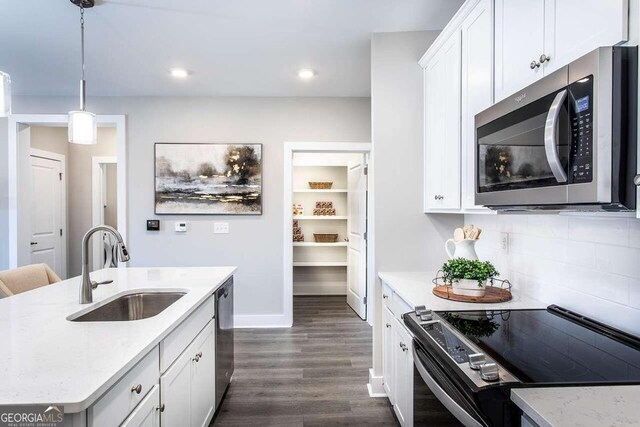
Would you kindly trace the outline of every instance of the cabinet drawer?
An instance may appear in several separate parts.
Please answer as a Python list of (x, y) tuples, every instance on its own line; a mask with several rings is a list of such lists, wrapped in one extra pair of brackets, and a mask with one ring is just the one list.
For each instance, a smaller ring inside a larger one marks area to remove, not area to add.
[(160, 343), (160, 372), (165, 372), (167, 369), (188, 346), (198, 334), (214, 316), (214, 299), (212, 295), (206, 302), (201, 305), (170, 334)]
[(160, 427), (159, 394), (159, 387), (157, 384), (140, 404), (122, 424), (121, 427)]
[[(158, 383), (159, 373), (159, 352), (157, 347), (156, 347), (117, 382), (114, 386), (97, 401), (88, 411), (89, 427), (107, 427), (120, 424), (144, 398), (153, 388)], [(139, 388), (139, 394), (134, 388)]]
[(393, 291), (392, 290), (387, 284), (383, 283), (383, 296), (382, 294), (383, 305), (391, 310), (392, 309), (392, 305), (391, 304)]
[(397, 318), (399, 319), (403, 318), (401, 316), (408, 312), (414, 311), (412, 310), (415, 309), (408, 304), (394, 292), (392, 298), (392, 311)]

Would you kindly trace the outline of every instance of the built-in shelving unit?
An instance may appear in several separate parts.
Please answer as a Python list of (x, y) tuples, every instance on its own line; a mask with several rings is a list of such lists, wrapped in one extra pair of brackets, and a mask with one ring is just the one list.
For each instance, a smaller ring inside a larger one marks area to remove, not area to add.
[[(305, 242), (293, 242), (293, 275), (294, 295), (346, 295), (347, 283), (347, 231), (348, 215), (347, 165), (332, 165), (312, 164), (296, 165), (294, 157), (292, 200), (294, 204), (303, 205), (305, 215), (292, 215), (292, 221), (297, 220), (305, 239)], [(337, 214), (333, 216), (312, 215), (317, 201), (331, 201)], [(338, 241), (334, 243), (318, 243), (314, 241), (314, 233), (330, 234), (338, 234)], [(332, 189), (309, 189), (309, 181), (333, 181)]]

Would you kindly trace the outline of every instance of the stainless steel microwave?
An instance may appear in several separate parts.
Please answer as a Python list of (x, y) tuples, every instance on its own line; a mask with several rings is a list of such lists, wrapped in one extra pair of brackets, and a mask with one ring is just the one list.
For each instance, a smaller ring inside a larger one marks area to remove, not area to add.
[(499, 210), (570, 210), (621, 211), (635, 209), (636, 198), (633, 180), (636, 171), (637, 131), (637, 47), (602, 47), (565, 66), (519, 92), (499, 102), (475, 116), (475, 203)]

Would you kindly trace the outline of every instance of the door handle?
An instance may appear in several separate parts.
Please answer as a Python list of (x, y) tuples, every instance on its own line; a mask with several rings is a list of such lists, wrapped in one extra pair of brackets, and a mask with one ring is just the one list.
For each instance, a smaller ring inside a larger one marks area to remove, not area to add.
[(30, 242), (30, 244), (31, 246), (39, 244), (36, 242)]
[(551, 57), (545, 54), (542, 54), (540, 57), (539, 61), (541, 64), (547, 62), (549, 62), (551, 59)]
[(557, 182), (562, 183), (567, 182), (567, 175), (562, 166), (558, 152), (556, 148), (558, 122), (561, 111), (561, 108), (567, 96), (567, 90), (565, 89), (557, 94), (548, 112), (545, 124), (544, 138), (545, 154), (551, 170)]

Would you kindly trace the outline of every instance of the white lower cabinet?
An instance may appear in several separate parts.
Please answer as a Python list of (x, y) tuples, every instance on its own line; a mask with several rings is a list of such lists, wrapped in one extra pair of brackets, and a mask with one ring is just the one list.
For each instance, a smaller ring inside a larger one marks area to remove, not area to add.
[(156, 385), (122, 424), (121, 427), (160, 427), (159, 387)]
[(164, 410), (161, 414), (162, 426), (181, 426), (200, 427), (208, 425), (215, 408), (215, 391), (214, 338), (215, 328), (214, 321), (210, 321), (189, 347), (180, 355), (169, 369), (160, 377), (161, 401), (164, 406)]
[[(393, 406), (395, 414), (402, 426), (413, 426), (413, 371), (412, 336), (399, 319), (403, 313), (391, 311), (388, 307), (383, 307), (383, 314), (383, 386), (390, 402)], [(398, 295), (389, 291), (389, 297), (399, 299)], [(405, 302), (403, 307), (408, 305)]]

